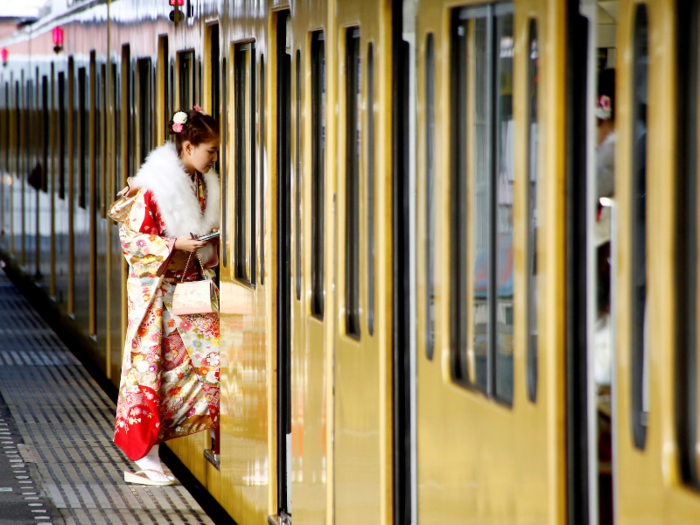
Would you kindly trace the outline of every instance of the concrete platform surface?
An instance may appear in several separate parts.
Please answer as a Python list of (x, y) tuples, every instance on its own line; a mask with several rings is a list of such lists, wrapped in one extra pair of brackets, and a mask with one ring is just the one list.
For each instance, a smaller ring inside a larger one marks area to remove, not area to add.
[(214, 523), (180, 483), (170, 487), (150, 487), (126, 484), (123, 480), (123, 470), (134, 470), (135, 465), (112, 442), (115, 406), (73, 355), (4, 274), (0, 271), (0, 525), (37, 523), (66, 524), (209, 524)]

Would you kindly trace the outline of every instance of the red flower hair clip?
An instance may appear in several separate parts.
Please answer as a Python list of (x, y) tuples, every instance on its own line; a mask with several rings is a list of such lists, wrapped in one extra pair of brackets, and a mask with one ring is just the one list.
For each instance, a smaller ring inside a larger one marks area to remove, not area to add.
[(203, 113), (203, 108), (197, 105), (194, 105), (193, 109), (201, 113)]

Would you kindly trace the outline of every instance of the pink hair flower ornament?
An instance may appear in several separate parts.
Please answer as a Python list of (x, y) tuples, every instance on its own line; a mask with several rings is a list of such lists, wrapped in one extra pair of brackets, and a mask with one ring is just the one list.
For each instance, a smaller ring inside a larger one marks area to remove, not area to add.
[(612, 117), (612, 101), (609, 97), (605, 95), (601, 95), (598, 99), (598, 101), (595, 113), (597, 118), (603, 120), (610, 120)]
[(197, 105), (194, 105), (193, 109), (201, 113), (203, 113), (203, 108)]
[(174, 114), (173, 119), (173, 123), (172, 128), (173, 132), (178, 133), (182, 132), (184, 124), (187, 122), (188, 118), (186, 112), (179, 111)]

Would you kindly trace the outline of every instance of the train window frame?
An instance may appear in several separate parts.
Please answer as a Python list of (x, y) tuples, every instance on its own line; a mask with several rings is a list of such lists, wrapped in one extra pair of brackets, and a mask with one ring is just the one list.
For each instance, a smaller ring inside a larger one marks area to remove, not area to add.
[[(512, 271), (512, 240), (513, 234), (512, 189), (503, 192), (502, 184), (515, 184), (515, 175), (512, 163), (514, 124), (512, 112), (513, 83), (508, 84), (507, 72), (513, 73), (514, 8), (512, 3), (493, 3), (474, 7), (461, 7), (453, 10), (450, 36), (451, 42), (451, 188), (449, 192), (451, 224), (450, 285), (450, 371), (452, 383), (477, 391), (503, 406), (512, 407), (514, 396), (513, 351), (509, 355), (506, 341), (509, 329), (511, 345), (514, 326), (513, 312), (515, 293)], [(501, 264), (511, 268), (510, 277), (503, 283), (499, 277), (502, 273)], [(478, 313), (476, 307), (477, 291), (481, 302)], [(486, 325), (482, 336), (476, 325)], [(480, 277), (477, 289), (476, 274)]]
[(266, 91), (265, 58), (262, 53), (259, 60), (260, 65), (258, 94), (260, 111), (259, 116), (259, 153), (260, 157), (258, 165), (259, 167), (259, 202), (260, 206), (259, 215), (259, 234), (260, 268), (259, 281), (261, 285), (264, 285), (265, 269), (265, 203), (266, 175), (267, 177), (265, 148), (266, 142), (266, 114), (265, 95)]
[[(646, 180), (647, 158), (647, 104), (639, 103), (640, 98), (648, 95), (648, 13), (646, 4), (639, 4), (636, 9), (632, 36), (633, 44), (632, 71), (634, 80), (631, 84), (632, 119), (630, 132), (632, 137), (630, 186), (631, 196), (629, 213), (630, 223), (630, 251), (631, 257), (630, 280), (630, 364), (631, 412), (632, 434), (634, 445), (639, 450), (645, 450), (648, 422), (649, 362), (649, 348), (646, 333), (648, 328), (646, 283), (647, 277), (647, 252), (646, 248), (647, 222)], [(644, 126), (644, 130), (638, 138), (640, 126)]]
[(90, 117), (88, 107), (89, 102), (85, 99), (89, 96), (87, 87), (88, 79), (87, 67), (82, 66), (77, 69), (77, 87), (78, 97), (77, 118), (78, 124), (75, 128), (77, 133), (78, 153), (78, 183), (77, 202), (79, 207), (83, 209), (87, 209), (88, 201), (88, 181), (89, 149), (86, 144), (88, 140), (89, 128), (89, 119)]
[(426, 358), (431, 361), (434, 355), (435, 339), (435, 308), (434, 304), (435, 282), (435, 225), (436, 221), (435, 212), (435, 75), (435, 60), (434, 37), (432, 32), (426, 35), (424, 87), (425, 91), (425, 222), (426, 229), (425, 248), (426, 259), (425, 264), (425, 310), (426, 314), (425, 343)]
[(528, 82), (527, 87), (528, 127), (527, 133), (528, 143), (527, 224), (528, 228), (527, 261), (527, 331), (526, 377), (528, 397), (531, 402), (535, 403), (537, 399), (538, 373), (538, 318), (537, 257), (538, 200), (537, 191), (539, 174), (538, 157), (539, 132), (538, 125), (538, 99), (539, 47), (537, 19), (533, 18), (529, 20), (528, 49)]
[(255, 178), (256, 162), (256, 125), (255, 104), (256, 48), (254, 40), (233, 44), (234, 94), (234, 201), (235, 238), (234, 247), (234, 274), (238, 281), (254, 288), (256, 283), (255, 247), (256, 241), (255, 234), (256, 220), (255, 216), (256, 188)]
[(375, 129), (374, 106), (375, 102), (374, 49), (373, 42), (369, 42), (367, 48), (367, 104), (366, 108), (367, 130), (367, 137), (365, 142), (367, 150), (366, 173), (367, 213), (366, 219), (367, 223), (367, 319), (369, 337), (374, 335), (375, 315), (375, 159)]
[(324, 240), (325, 224), (325, 168), (326, 82), (325, 47), (325, 35), (323, 30), (311, 33), (311, 168), (311, 255), (310, 259), (311, 271), (311, 296), (310, 305), (311, 315), (321, 320), (323, 319), (325, 310), (324, 263), (325, 244)]
[[(345, 115), (346, 119), (345, 162), (345, 283), (345, 334), (359, 341), (361, 335), (360, 274), (360, 191), (362, 138), (361, 133), (361, 118), (358, 114), (361, 110), (362, 73), (361, 68), (361, 35), (359, 26), (346, 27), (345, 40)], [(357, 140), (349, 140), (348, 137), (357, 137)]]
[(302, 86), (303, 82), (302, 71), (302, 58), (301, 50), (297, 49), (295, 56), (295, 107), (296, 111), (295, 118), (295, 156), (294, 189), (295, 194), (294, 227), (294, 253), (295, 267), (294, 272), (296, 300), (301, 301), (302, 275), (301, 256), (302, 244), (301, 240), (302, 232), (302, 191), (303, 167), (301, 137), (302, 129), (301, 125), (302, 111)]
[(679, 24), (677, 48), (679, 52), (679, 107), (677, 113), (679, 120), (678, 137), (685, 137), (679, 143), (679, 172), (677, 182), (676, 198), (678, 203), (676, 251), (677, 249), (676, 286), (677, 328), (675, 380), (676, 390), (675, 422), (678, 450), (678, 460), (682, 481), (696, 490), (700, 489), (700, 458), (698, 454), (698, 359), (699, 355), (697, 322), (698, 310), (698, 213), (700, 209), (697, 204), (699, 187), (698, 180), (699, 101), (698, 97), (700, 46), (697, 29), (700, 16), (700, 1), (694, 0), (678, 6), (678, 20)]

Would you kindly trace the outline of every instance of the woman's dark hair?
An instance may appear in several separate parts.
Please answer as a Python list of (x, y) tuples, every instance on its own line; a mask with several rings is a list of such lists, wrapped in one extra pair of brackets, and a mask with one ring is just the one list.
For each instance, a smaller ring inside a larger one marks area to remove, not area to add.
[(190, 110), (180, 110), (187, 115), (187, 120), (182, 127), (182, 131), (178, 132), (173, 131), (173, 126), (175, 123), (172, 118), (168, 123), (168, 133), (173, 135), (178, 154), (181, 155), (184, 141), (188, 141), (195, 146), (205, 142), (213, 141), (218, 139), (220, 135), (219, 123), (210, 115), (202, 113), (194, 109)]

